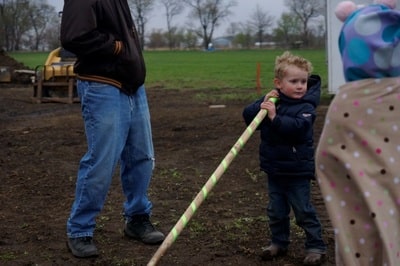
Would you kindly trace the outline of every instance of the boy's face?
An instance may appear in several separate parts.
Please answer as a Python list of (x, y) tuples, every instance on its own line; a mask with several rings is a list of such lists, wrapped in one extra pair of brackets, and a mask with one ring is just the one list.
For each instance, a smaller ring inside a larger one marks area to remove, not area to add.
[(300, 99), (306, 94), (307, 88), (308, 72), (299, 68), (295, 66), (288, 66), (286, 70), (285, 75), (281, 78), (275, 78), (274, 81), (275, 87), (279, 89), (283, 94), (290, 98), (296, 99)]

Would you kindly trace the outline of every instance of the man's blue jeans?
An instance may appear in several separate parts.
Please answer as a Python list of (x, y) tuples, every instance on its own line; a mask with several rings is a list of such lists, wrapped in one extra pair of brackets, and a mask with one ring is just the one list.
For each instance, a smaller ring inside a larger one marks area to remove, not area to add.
[(82, 113), (87, 141), (87, 152), (81, 159), (77, 176), (75, 198), (67, 224), (67, 235), (71, 238), (92, 236), (96, 225), (95, 221), (96, 217), (102, 209), (109, 189), (116, 166), (120, 162), (120, 170), (122, 189), (126, 199), (124, 203), (124, 216), (129, 221), (132, 216), (138, 214), (150, 214), (152, 205), (147, 196), (147, 192), (154, 166), (154, 153), (149, 110), (144, 85), (135, 94), (128, 96), (113, 86), (99, 83), (78, 80), (77, 88), (81, 103)]
[(297, 225), (301, 227), (304, 231), (306, 236), (305, 249), (306, 251), (324, 254), (326, 250), (326, 246), (322, 238), (322, 230), (321, 225), (314, 208), (310, 201), (310, 179), (306, 178), (292, 177), (268, 177), (268, 185), (269, 203), (267, 208), (267, 212), (269, 219), (269, 225), (272, 236), (272, 243), (277, 245), (282, 248), (287, 248), (290, 242), (290, 216), (289, 216), (291, 208), (293, 209)]

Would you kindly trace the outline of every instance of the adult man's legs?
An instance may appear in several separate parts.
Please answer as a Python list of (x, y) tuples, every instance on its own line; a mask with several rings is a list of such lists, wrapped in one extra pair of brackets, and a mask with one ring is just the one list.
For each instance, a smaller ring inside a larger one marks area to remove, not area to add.
[(127, 236), (141, 241), (146, 244), (159, 244), (164, 240), (165, 236), (154, 227), (150, 220), (152, 204), (148, 198), (147, 194), (154, 167), (154, 153), (149, 110), (144, 86), (141, 86), (135, 94), (128, 97), (130, 107), (129, 111), (129, 115), (124, 116), (124, 121), (130, 128), (125, 146), (121, 158), (121, 177), (123, 189), (126, 199), (124, 206), (124, 214), (126, 221), (124, 232)]
[(98, 255), (98, 251), (94, 245), (92, 240), (95, 227), (95, 219), (103, 207), (106, 196), (111, 182), (112, 176), (114, 170), (125, 142), (121, 137), (121, 132), (128, 131), (128, 128), (124, 129), (121, 123), (120, 101), (120, 91), (115, 87), (108, 85), (94, 82), (78, 81), (78, 90), (81, 102), (82, 114), (84, 122), (88, 148), (87, 152), (82, 158), (80, 162), (76, 186), (75, 198), (67, 224), (68, 246), (72, 253), (78, 257), (88, 257)]

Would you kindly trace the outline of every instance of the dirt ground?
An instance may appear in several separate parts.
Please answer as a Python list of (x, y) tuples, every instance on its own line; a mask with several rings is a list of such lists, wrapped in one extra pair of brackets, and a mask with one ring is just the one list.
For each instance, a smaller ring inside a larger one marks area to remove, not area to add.
[[(65, 225), (74, 196), (76, 174), (79, 160), (86, 150), (86, 145), (79, 104), (46, 103), (38, 104), (32, 102), (33, 89), (31, 85), (22, 85), (30, 79), (16, 78), (18, 84), (0, 84), (0, 265), (146, 265), (157, 250), (158, 246), (147, 246), (123, 236), (122, 204), (124, 200), (117, 170), (103, 210), (97, 219), (95, 241), (102, 255), (94, 259), (75, 259), (66, 248)], [(219, 91), (205, 90), (164, 90), (160, 88), (147, 88), (152, 119), (153, 133), (156, 156), (156, 166), (149, 193), (154, 206), (152, 220), (160, 230), (168, 234), (241, 135), (246, 128), (241, 115), (243, 108), (250, 100), (227, 100), (223, 95), (230, 93), (229, 89)], [(261, 261), (259, 255), (261, 248), (268, 244), (269, 236), (265, 209), (268, 201), (265, 176), (260, 173), (258, 165), (258, 149), (259, 137), (257, 132), (247, 142), (173, 244), (166, 251), (157, 265), (169, 265), (301, 265), (304, 254), (304, 234), (293, 222), (289, 255), (269, 263)], [(317, 184), (313, 183), (313, 201), (324, 227), (323, 234), (328, 246), (326, 266), (335, 265), (333, 232)], [(315, 126), (315, 137), (317, 141), (321, 132), (327, 105), (323, 103), (318, 109), (319, 114)], [(0, 63), (15, 69), (25, 67), (0, 52)], [(244, 96), (255, 92), (254, 87), (241, 92)], [(210, 108), (216, 105), (223, 108)]]
[[(157, 246), (147, 246), (123, 236), (122, 204), (123, 199), (117, 170), (104, 208), (97, 220), (97, 228), (95, 232), (95, 241), (101, 253), (97, 259), (76, 259), (67, 251), (65, 225), (74, 196), (75, 178), (79, 160), (86, 149), (84, 133), (79, 104), (46, 103), (42, 104), (31, 103), (32, 88), (28, 86), (4, 86), (0, 85), (0, 195), (0, 265), (146, 265), (156, 251)], [(148, 96), (151, 110), (156, 160), (156, 166), (149, 193), (154, 206), (152, 220), (167, 235), (245, 129), (241, 113), (248, 101), (228, 101), (219, 96), (230, 91), (189, 90), (183, 91), (148, 88)], [(177, 239), (161, 259), (158, 265), (302, 265), (304, 235), (293, 222), (289, 255), (271, 262), (264, 262), (259, 259), (261, 248), (267, 245), (269, 238), (265, 208), (268, 200), (264, 177), (258, 170), (258, 147), (259, 137), (257, 132), (247, 143), (237, 156)], [(335, 265), (333, 233), (317, 185), (313, 184), (313, 199), (324, 227), (323, 235), (329, 246), (326, 265)], [(316, 140), (320, 134), (327, 106), (322, 104), (318, 109), (319, 115), (315, 126)], [(209, 108), (214, 104), (225, 105), (225, 108)], [(253, 88), (242, 92), (252, 93)]]

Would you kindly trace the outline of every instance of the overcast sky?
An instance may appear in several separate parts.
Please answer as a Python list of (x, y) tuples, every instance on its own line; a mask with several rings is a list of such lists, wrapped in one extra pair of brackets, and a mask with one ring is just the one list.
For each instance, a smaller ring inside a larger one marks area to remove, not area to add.
[[(283, 0), (237, 0), (237, 6), (236, 6), (230, 10), (234, 13), (226, 20), (228, 21), (223, 21), (224, 25), (228, 25), (232, 22), (246, 22), (254, 12), (258, 4), (263, 10), (269, 13), (270, 15), (275, 17), (275, 21), (280, 18), (280, 16), (286, 9), (283, 3)], [(146, 26), (146, 30), (148, 33), (152, 31), (152, 29), (166, 29), (165, 25), (166, 23), (164, 8), (160, 5), (157, 4), (147, 25)], [(63, 6), (64, 0), (48, 0), (48, 4), (55, 6), (57, 11), (61, 11)], [(187, 15), (182, 14), (176, 17), (173, 24), (178, 24), (182, 26), (188, 20)], [(225, 33), (226, 27), (220, 26), (216, 31), (216, 35), (220, 35)]]

